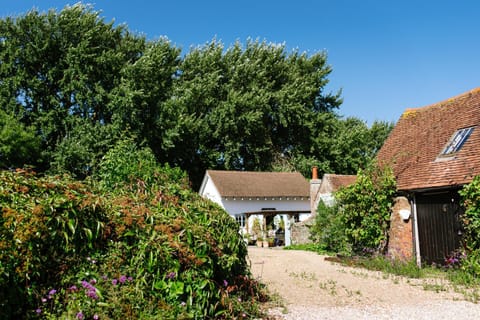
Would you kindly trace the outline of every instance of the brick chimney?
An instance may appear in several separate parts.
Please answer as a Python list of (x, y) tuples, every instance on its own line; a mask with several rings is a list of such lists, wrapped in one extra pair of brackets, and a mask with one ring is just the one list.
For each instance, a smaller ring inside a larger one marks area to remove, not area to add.
[(318, 179), (318, 169), (315, 165), (312, 169), (312, 180), (314, 180)]
[(318, 169), (315, 165), (312, 169), (312, 178), (310, 181), (310, 200), (311, 204), (310, 204), (312, 216), (316, 214), (318, 204), (317, 197), (318, 199), (318, 194), (322, 180), (318, 178)]

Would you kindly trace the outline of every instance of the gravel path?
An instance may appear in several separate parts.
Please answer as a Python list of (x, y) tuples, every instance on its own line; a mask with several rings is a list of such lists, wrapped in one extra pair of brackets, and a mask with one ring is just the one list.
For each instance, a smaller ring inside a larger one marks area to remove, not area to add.
[(279, 295), (284, 307), (271, 309), (271, 313), (281, 319), (409, 319), (447, 319), (451, 320), (470, 319), (480, 319), (480, 305), (465, 301), (465, 295), (455, 292), (448, 282), (442, 279), (411, 279), (358, 268), (347, 267), (324, 260), (325, 257), (312, 252), (283, 250), (279, 249), (249, 247), (249, 256), (253, 275), (268, 286), (269, 290)]

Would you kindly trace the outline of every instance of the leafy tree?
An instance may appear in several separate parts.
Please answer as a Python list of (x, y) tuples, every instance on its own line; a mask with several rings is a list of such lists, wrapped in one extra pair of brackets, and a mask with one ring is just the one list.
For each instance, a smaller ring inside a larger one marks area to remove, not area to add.
[(365, 122), (357, 118), (350, 117), (343, 120), (338, 121), (336, 133), (334, 139), (329, 142), (331, 158), (333, 172), (347, 174), (355, 174), (360, 169), (365, 169), (374, 158), (393, 127), (393, 124), (386, 122), (374, 122), (370, 129)]
[(159, 162), (181, 167), (187, 172), (196, 187), (207, 168), (238, 170), (278, 170), (284, 163), (308, 176), (312, 165), (318, 166), (321, 172), (353, 173), (371, 158), (383, 141), (388, 125), (374, 124), (370, 130), (358, 119), (341, 119), (335, 112), (341, 104), (340, 92), (333, 94), (324, 92), (331, 70), (324, 52), (309, 55), (295, 51), (287, 52), (285, 45), (248, 40), (245, 45), (237, 43), (228, 48), (214, 40), (202, 46), (194, 47), (182, 57), (179, 50), (164, 38), (147, 42), (144, 37), (132, 35), (125, 26), (114, 26), (113, 22), (107, 23), (88, 5), (77, 4), (56, 12), (40, 13), (34, 10), (23, 16), (0, 20), (0, 108), (38, 136), (41, 155), (25, 157), (23, 163), (37, 164), (39, 170), (70, 173), (81, 179), (95, 172), (100, 159), (117, 140), (135, 136), (135, 143), (148, 145)]
[(0, 111), (0, 169), (5, 168), (22, 167), (26, 164), (31, 164), (36, 162), (37, 158), (40, 154), (40, 141), (36, 135), (33, 128), (24, 125), (15, 117), (1, 110)]
[(114, 115), (114, 120), (122, 130), (127, 131), (141, 142), (146, 141), (148, 145), (155, 149), (159, 155), (165, 150), (169, 150), (172, 144), (171, 137), (172, 133), (170, 129), (176, 127), (182, 113), (165, 105), (165, 101), (172, 98), (172, 87), (180, 62), (180, 50), (172, 46), (167, 39), (162, 38), (155, 42), (149, 42), (143, 54), (135, 63), (126, 65), (122, 71), (122, 79), (118, 87), (113, 91), (110, 105)]
[(240, 170), (268, 170), (272, 168), (273, 160), (277, 154), (297, 154), (311, 147), (310, 137), (317, 126), (321, 126), (319, 114), (328, 113), (338, 107), (341, 101), (338, 95), (326, 94), (322, 92), (331, 69), (326, 63), (326, 54), (320, 53), (310, 56), (296, 52), (287, 53), (285, 46), (256, 41), (248, 41), (244, 48), (238, 43), (227, 49), (220, 43), (213, 41), (205, 46), (192, 49), (185, 57), (180, 66), (179, 77), (175, 83), (173, 96), (166, 104), (167, 110), (175, 110), (181, 114), (176, 129), (171, 130), (171, 143), (162, 150), (155, 150), (157, 155), (164, 154), (165, 160), (189, 169), (193, 180), (198, 180), (206, 168), (218, 168)]
[(51, 160), (50, 155), (69, 130), (68, 125), (69, 117), (79, 117), (103, 124), (111, 123), (113, 111), (110, 105), (112, 90), (119, 84), (122, 70), (126, 64), (135, 62), (143, 53), (145, 46), (145, 38), (131, 35), (124, 26), (113, 27), (113, 22), (107, 24), (89, 6), (79, 4), (65, 8), (59, 13), (53, 10), (43, 14), (33, 10), (23, 16), (15, 18), (8, 17), (0, 21), (0, 106), (9, 113), (13, 113), (25, 125), (34, 127), (42, 142), (46, 168)]
[(106, 152), (114, 145), (121, 135), (120, 130), (117, 125), (107, 124), (102, 124), (98, 122), (94, 122), (89, 119), (85, 119), (77, 117), (69, 117), (65, 122), (67, 130), (65, 136), (60, 139), (51, 155), (50, 171), (53, 173), (68, 173), (77, 178), (82, 179), (95, 173), (98, 169), (99, 164)]
[(325, 113), (318, 115), (323, 119), (316, 122), (317, 126), (314, 132), (310, 138), (310, 147), (297, 154), (287, 154), (277, 155), (272, 166), (276, 170), (296, 170), (308, 177), (313, 166), (317, 166), (320, 174), (326, 173), (355, 174), (361, 169), (365, 169), (374, 158), (393, 127), (393, 123), (381, 122), (374, 122), (370, 128), (364, 121), (354, 117), (343, 119), (338, 116), (334, 113)]

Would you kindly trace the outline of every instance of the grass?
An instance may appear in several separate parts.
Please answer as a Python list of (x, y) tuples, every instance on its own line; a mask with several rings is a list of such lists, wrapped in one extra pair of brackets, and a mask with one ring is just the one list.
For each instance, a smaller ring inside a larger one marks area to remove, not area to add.
[(308, 243), (310, 244), (301, 244), (291, 245), (284, 247), (284, 250), (298, 250), (315, 252), (319, 254), (323, 254), (330, 255), (333, 253), (329, 252), (328, 252), (322, 249), (320, 245), (312, 243)]
[[(322, 250), (318, 244), (302, 244), (298, 245), (293, 245), (283, 248), (286, 250), (299, 250), (315, 252), (319, 254), (323, 254), (328, 256), (325, 260), (338, 263), (345, 266), (356, 267), (384, 273), (383, 278), (386, 279), (393, 275), (407, 278), (406, 282), (410, 284), (410, 279), (425, 279), (421, 285), (425, 291), (443, 292), (451, 290), (462, 295), (468, 301), (476, 303), (480, 303), (480, 278), (479, 278), (460, 268), (453, 268), (447, 269), (437, 266), (428, 266), (418, 267), (414, 260), (403, 262), (390, 259), (384, 256), (375, 256), (371, 257), (365, 256), (338, 256), (334, 253)], [(321, 289), (332, 289), (331, 284), (320, 284)], [(394, 283), (399, 283), (399, 277), (393, 277)], [(360, 271), (357, 275), (364, 276)], [(295, 275), (301, 278), (306, 278), (299, 275)]]
[[(480, 279), (473, 276), (469, 273), (458, 268), (446, 269), (440, 267), (426, 266), (419, 268), (414, 261), (402, 262), (389, 259), (383, 256), (377, 256), (373, 257), (327, 257), (326, 260), (339, 263), (345, 266), (356, 267), (374, 271), (379, 271), (384, 273), (384, 279), (388, 278), (392, 275), (399, 276), (407, 278), (407, 283), (411, 283), (409, 279), (424, 279), (421, 285), (424, 290), (436, 292), (445, 292), (451, 290), (462, 295), (465, 300), (476, 303), (480, 303)], [(394, 284), (399, 282), (398, 276), (393, 278)], [(363, 275), (361, 272), (352, 272), (352, 274)]]

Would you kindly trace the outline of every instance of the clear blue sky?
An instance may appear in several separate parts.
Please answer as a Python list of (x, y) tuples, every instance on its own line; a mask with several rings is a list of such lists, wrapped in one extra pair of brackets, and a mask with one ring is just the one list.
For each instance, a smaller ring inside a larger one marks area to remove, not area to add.
[[(190, 47), (205, 44), (215, 37), (227, 46), (238, 40), (245, 44), (247, 37), (277, 43), (285, 43), (288, 48), (311, 53), (327, 51), (329, 63), (333, 69), (327, 91), (343, 90), (344, 103), (338, 112), (345, 117), (354, 116), (371, 123), (376, 120), (387, 121), (396, 121), (406, 108), (419, 107), (441, 101), (480, 86), (480, 0), (457, 1), (441, 0), (391, 0), (299, 0), (293, 1), (271, 0), (216, 0), (150, 1), (92, 0), (93, 8), (101, 12), (106, 21), (126, 24), (131, 31), (144, 34), (151, 40), (164, 35), (186, 52)], [(52, 8), (60, 9), (77, 1), (31, 0), (0, 0), (0, 17), (22, 15), (34, 7), (42, 11)]]

